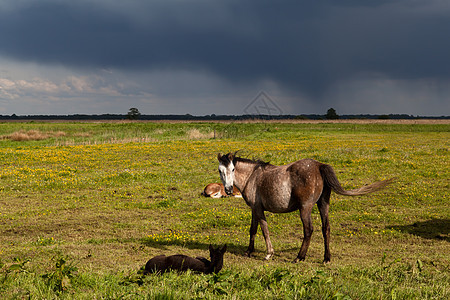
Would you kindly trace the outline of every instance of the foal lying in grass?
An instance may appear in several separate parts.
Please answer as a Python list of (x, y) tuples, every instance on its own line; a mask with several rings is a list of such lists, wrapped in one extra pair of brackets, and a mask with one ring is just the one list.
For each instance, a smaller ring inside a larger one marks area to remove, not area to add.
[(226, 250), (226, 245), (221, 248), (214, 249), (210, 244), (209, 249), (211, 262), (205, 258), (201, 257), (194, 258), (179, 254), (170, 256), (161, 255), (154, 257), (147, 262), (145, 266), (144, 274), (153, 273), (162, 273), (173, 270), (176, 271), (185, 271), (190, 270), (196, 272), (208, 274), (213, 273), (217, 273), (223, 268), (223, 256)]
[[(224, 187), (222, 183), (210, 183), (205, 187), (203, 193), (202, 191), (202, 195), (206, 197), (217, 198), (227, 197), (228, 196), (225, 191)], [(233, 191), (232, 196), (240, 198), (242, 198), (241, 194), (237, 188), (234, 188)]]

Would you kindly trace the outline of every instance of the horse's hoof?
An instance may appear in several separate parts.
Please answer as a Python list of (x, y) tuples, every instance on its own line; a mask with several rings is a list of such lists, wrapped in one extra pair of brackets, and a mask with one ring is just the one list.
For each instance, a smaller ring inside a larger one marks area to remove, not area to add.
[(306, 259), (302, 258), (296, 257), (298, 258), (296, 258), (291, 262), (293, 263), (297, 263), (301, 261), (304, 261)]
[(247, 257), (251, 257), (251, 252), (247, 252), (247, 250), (243, 255)]
[(267, 254), (264, 259), (265, 260), (270, 260), (273, 255), (274, 254)]
[(330, 259), (324, 259), (323, 262), (323, 264), (329, 264), (330, 263)]

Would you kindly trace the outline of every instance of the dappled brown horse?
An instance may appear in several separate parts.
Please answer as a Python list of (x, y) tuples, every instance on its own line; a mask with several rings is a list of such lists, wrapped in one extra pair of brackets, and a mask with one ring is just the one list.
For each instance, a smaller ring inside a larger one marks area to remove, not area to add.
[(266, 259), (270, 259), (274, 252), (270, 239), (268, 227), (264, 211), (269, 211), (275, 213), (285, 213), (299, 210), (303, 225), (304, 237), (300, 250), (294, 262), (304, 260), (309, 246), (313, 228), (311, 218), (311, 211), (316, 202), (320, 212), (322, 223), (322, 231), (325, 245), (324, 262), (330, 262), (329, 240), (330, 236), (330, 228), (328, 215), (331, 190), (341, 195), (352, 196), (362, 195), (376, 191), (384, 187), (392, 181), (392, 179), (381, 181), (353, 190), (343, 190), (331, 166), (311, 159), (304, 159), (285, 165), (277, 166), (261, 161), (237, 157), (235, 152), (224, 155), (218, 154), (220, 176), (227, 194), (232, 194), (234, 185), (239, 190), (252, 211), (252, 219), (250, 229), (250, 241), (246, 253), (249, 257), (254, 250), (254, 242), (258, 224), (259, 223), (265, 239), (267, 251)]
[(208, 274), (213, 273), (217, 273), (223, 268), (223, 257), (227, 247), (225, 245), (221, 248), (219, 247), (215, 249), (210, 244), (209, 249), (211, 262), (205, 258), (201, 257), (194, 258), (179, 254), (170, 256), (160, 255), (152, 258), (145, 264), (144, 274), (155, 273), (163, 273), (167, 271), (185, 271), (190, 270), (196, 272)]

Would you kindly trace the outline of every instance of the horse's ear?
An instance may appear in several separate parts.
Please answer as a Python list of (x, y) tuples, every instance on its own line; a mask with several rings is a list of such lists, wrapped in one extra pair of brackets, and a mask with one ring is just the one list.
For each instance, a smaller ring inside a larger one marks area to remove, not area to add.
[(213, 244), (209, 244), (209, 251), (213, 251), (214, 249), (212, 245)]
[(219, 162), (222, 161), (222, 157), (221, 153), (218, 153), (218, 154), (217, 158)]
[(225, 244), (220, 251), (221, 253), (225, 253), (227, 248), (227, 245)]
[(228, 156), (227, 156), (230, 162), (233, 162), (235, 153), (229, 153)]
[(240, 150), (238, 150), (233, 153), (232, 154), (232, 160), (230, 160), (234, 163), (232, 164), (236, 164), (236, 160), (238, 152), (242, 151)]

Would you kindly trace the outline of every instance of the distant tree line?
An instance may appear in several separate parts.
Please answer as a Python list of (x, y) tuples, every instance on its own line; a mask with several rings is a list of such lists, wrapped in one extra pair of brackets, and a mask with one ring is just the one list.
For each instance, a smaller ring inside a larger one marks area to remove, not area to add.
[(90, 115), (86, 114), (62, 115), (36, 115), (18, 116), (15, 114), (9, 115), (0, 115), (0, 120), (86, 120), (171, 120), (215, 121), (228, 120), (280, 120), (299, 119), (308, 120), (359, 119), (450, 119), (450, 116), (433, 117), (423, 116), (416, 116), (404, 114), (374, 115), (368, 114), (342, 115), (338, 115), (334, 108), (328, 109), (326, 115), (313, 114), (291, 115), (267, 115), (261, 114), (257, 115), (253, 114), (237, 115), (217, 115), (215, 114), (199, 116), (195, 116), (190, 114), (178, 115), (171, 114), (163, 115), (142, 115), (138, 109), (133, 107), (125, 114), (94, 114)]
[[(157, 120), (164, 120), (209, 121), (219, 121), (223, 120), (227, 121), (238, 120), (287, 120), (291, 119), (320, 120), (328, 119), (331, 116), (316, 114), (286, 115), (218, 115), (212, 114), (210, 115), (196, 116), (189, 114), (180, 115), (172, 114), (144, 115), (146, 114), (94, 114), (90, 115), (86, 114), (60, 115), (14, 115), (0, 115), (0, 120), (31, 120), (85, 120)], [(355, 114), (353, 115), (339, 115), (338, 119), (450, 119), (450, 116), (431, 117), (429, 116), (416, 116), (405, 114), (372, 115), (370, 114)]]

